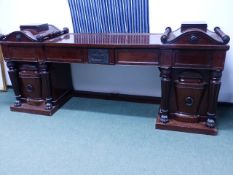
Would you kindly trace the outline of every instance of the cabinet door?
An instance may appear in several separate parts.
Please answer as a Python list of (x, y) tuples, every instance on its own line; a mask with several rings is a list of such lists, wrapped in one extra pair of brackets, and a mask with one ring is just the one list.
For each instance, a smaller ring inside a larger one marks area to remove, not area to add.
[(39, 105), (43, 102), (42, 98), (41, 83), (41, 78), (39, 72), (34, 70), (21, 70), (19, 73), (19, 79), (21, 86), (21, 90), (22, 98), (25, 99), (28, 104), (33, 105)]
[(177, 110), (176, 115), (184, 120), (196, 121), (199, 119), (197, 119), (200, 115), (200, 106), (201, 104), (206, 90), (207, 84), (204, 79), (202, 75), (196, 71), (185, 71), (181, 73), (180, 73), (174, 82), (175, 91), (176, 97)]

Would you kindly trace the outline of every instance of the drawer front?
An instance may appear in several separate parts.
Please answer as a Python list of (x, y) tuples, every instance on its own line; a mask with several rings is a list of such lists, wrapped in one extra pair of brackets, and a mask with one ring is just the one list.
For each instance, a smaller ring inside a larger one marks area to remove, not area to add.
[(49, 61), (67, 62), (75, 62), (77, 63), (84, 62), (84, 60), (87, 56), (87, 51), (86, 49), (82, 49), (69, 47), (46, 47), (45, 50), (46, 55), (46, 59)]
[(7, 59), (11, 59), (19, 61), (37, 61), (39, 57), (40, 59), (42, 56), (43, 50), (42, 52), (42, 47), (38, 47), (22, 46), (7, 46), (5, 52), (6, 50), (4, 57)]
[(117, 63), (122, 64), (153, 64), (157, 65), (158, 64), (159, 56), (159, 51), (154, 49), (119, 49), (117, 50), (116, 51), (116, 57)]
[(212, 64), (212, 53), (208, 51), (198, 50), (192, 51), (194, 50), (183, 50), (179, 51), (175, 51), (174, 56), (173, 65), (179, 67), (201, 67), (206, 68), (211, 66)]

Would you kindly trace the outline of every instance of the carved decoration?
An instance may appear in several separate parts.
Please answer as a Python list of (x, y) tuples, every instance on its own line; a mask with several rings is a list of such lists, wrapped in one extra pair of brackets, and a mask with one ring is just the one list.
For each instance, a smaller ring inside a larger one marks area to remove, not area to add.
[(213, 44), (222, 45), (226, 44), (230, 41), (230, 37), (223, 32), (219, 27), (215, 27), (213, 32), (207, 29), (207, 24), (182, 24), (180, 29), (176, 30), (177, 31), (172, 31), (170, 27), (166, 28), (164, 33), (161, 37), (161, 42), (165, 44)]
[(39, 42), (43, 41), (60, 36), (69, 32), (69, 29), (67, 28), (63, 28), (63, 30), (59, 30), (59, 29), (52, 25), (48, 25), (48, 30), (44, 30), (47, 28), (43, 27), (39, 28), (40, 27), (32, 26), (28, 26), (28, 29), (27, 26), (19, 27), (23, 30), (13, 32), (5, 36), (0, 35), (0, 40), (4, 41), (23, 42)]
[(0, 41), (4, 40), (5, 36), (6, 35), (0, 34)]

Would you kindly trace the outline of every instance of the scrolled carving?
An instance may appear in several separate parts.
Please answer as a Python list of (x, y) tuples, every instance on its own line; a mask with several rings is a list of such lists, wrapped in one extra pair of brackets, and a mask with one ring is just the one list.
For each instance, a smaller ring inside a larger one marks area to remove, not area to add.
[(42, 31), (34, 29), (33, 26), (25, 26), (22, 28), (22, 25), (21, 28), (22, 30), (13, 32), (5, 36), (4, 35), (0, 35), (0, 40), (5, 41), (25, 42), (39, 42), (44, 41), (48, 39), (54, 38), (60, 36), (69, 32), (69, 29), (65, 27), (63, 30), (59, 30), (59, 29), (52, 25), (48, 25), (48, 30), (42, 30)]
[(6, 37), (2, 40), (4, 41), (8, 41), (23, 42), (33, 42), (37, 41), (34, 35), (29, 32), (20, 31), (16, 31), (14, 32), (13, 32), (5, 36)]
[(161, 36), (161, 41), (162, 43), (166, 43), (168, 38), (169, 38), (169, 34), (171, 33), (172, 29), (169, 27), (168, 26), (165, 30), (164, 34)]
[(57, 30), (51, 33), (40, 34), (36, 36), (37, 41), (43, 41), (49, 39), (54, 38), (58, 36), (60, 36), (69, 32), (69, 30), (66, 26), (65, 28), (62, 29), (64, 30)]
[(215, 27), (213, 32), (207, 29), (207, 24), (182, 24), (180, 29), (173, 31), (172, 32), (170, 27), (167, 27), (164, 34), (161, 35), (161, 42), (165, 44), (202, 44), (219, 45), (226, 44), (230, 41), (230, 37), (223, 32), (219, 27)]
[(4, 39), (6, 36), (2, 34), (0, 34), (0, 41), (4, 40)]
[(227, 44), (230, 40), (230, 37), (223, 32), (219, 27), (215, 27), (214, 30), (217, 35), (220, 36), (223, 41), (223, 44)]

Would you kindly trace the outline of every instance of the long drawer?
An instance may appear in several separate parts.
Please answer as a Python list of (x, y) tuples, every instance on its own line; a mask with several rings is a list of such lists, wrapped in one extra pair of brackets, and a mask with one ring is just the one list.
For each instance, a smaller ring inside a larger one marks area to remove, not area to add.
[(159, 51), (155, 49), (116, 49), (115, 53), (116, 59), (116, 63), (121, 64), (147, 64), (158, 65), (159, 63)]
[(80, 63), (84, 62), (85, 58), (87, 58), (87, 49), (83, 49), (74, 47), (67, 47), (52, 46), (48, 47), (45, 47), (45, 52), (47, 61), (51, 61), (66, 62)]
[(35, 62), (42, 58), (43, 58), (43, 49), (40, 45), (36, 46), (30, 45), (23, 45), (25, 46), (19, 45), (3, 45), (1, 48), (5, 50), (4, 54), (5, 53), (4, 57), (7, 61), (7, 59), (19, 61), (30, 61)]

